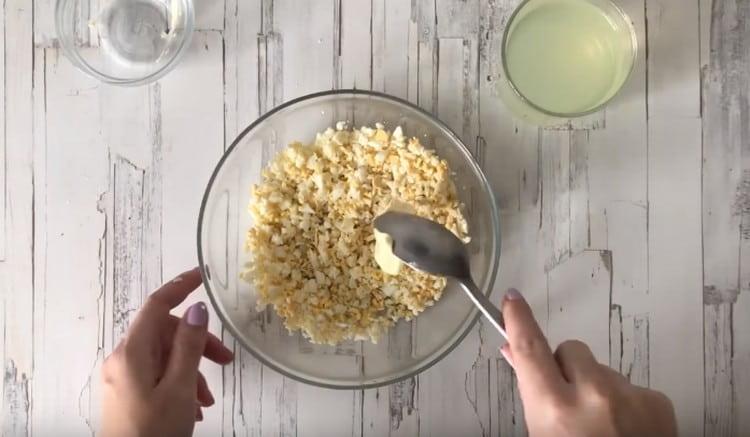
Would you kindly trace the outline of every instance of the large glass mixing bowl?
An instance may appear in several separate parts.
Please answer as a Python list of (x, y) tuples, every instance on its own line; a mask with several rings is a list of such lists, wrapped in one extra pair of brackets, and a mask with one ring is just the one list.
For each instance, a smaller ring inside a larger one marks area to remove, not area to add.
[(205, 285), (211, 300), (224, 325), (243, 346), (266, 365), (288, 376), (307, 383), (333, 388), (364, 388), (389, 384), (416, 374), (436, 363), (460, 343), (476, 321), (478, 312), (458, 285), (450, 281), (440, 300), (410, 322), (401, 321), (375, 344), (365, 341), (349, 341), (334, 347), (312, 344), (299, 333), (289, 334), (272, 308), (257, 312), (255, 287), (240, 279), (240, 273), (249, 256), (245, 251), (245, 233), (253, 225), (247, 209), (251, 185), (260, 181), (261, 170), (273, 156), (293, 141), (312, 142), (316, 134), (342, 120), (353, 126), (372, 126), (379, 121), (391, 129), (401, 125), (405, 135), (418, 137), (426, 147), (433, 149), (450, 164), (459, 197), (464, 204), (471, 240), (469, 246), (473, 277), (483, 292), (490, 295), (499, 260), (499, 220), (492, 191), (484, 175), (469, 151), (454, 133), (432, 115), (405, 101), (374, 92), (344, 90), (318, 93), (292, 100), (267, 113), (243, 131), (226, 152), (214, 170), (203, 197), (198, 224), (198, 255)]

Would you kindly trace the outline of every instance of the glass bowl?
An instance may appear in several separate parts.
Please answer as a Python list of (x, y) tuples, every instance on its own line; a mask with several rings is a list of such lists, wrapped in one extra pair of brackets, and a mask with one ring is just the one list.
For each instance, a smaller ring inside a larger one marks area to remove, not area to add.
[[(637, 37), (632, 21), (624, 11), (610, 0), (523, 0), (510, 17), (503, 33), (501, 58), (504, 80), (499, 81), (499, 94), (508, 108), (517, 116), (532, 123), (544, 126), (565, 124), (572, 119), (600, 111), (619, 93), (631, 75), (638, 51)], [(543, 104), (540, 96), (556, 96)], [(572, 102), (580, 102), (575, 107), (569, 106)]]
[(156, 80), (172, 69), (188, 46), (194, 25), (194, 13), (192, 0), (101, 0), (93, 3), (88, 0), (56, 0), (55, 21), (57, 34), (65, 54), (77, 68), (104, 82), (119, 85), (140, 85)]
[(367, 341), (351, 341), (332, 346), (312, 344), (299, 333), (289, 334), (271, 307), (256, 312), (256, 292), (252, 286), (240, 279), (241, 270), (248, 257), (244, 250), (246, 230), (253, 225), (247, 209), (252, 184), (259, 182), (261, 170), (274, 155), (293, 141), (313, 142), (315, 134), (346, 120), (350, 126), (372, 126), (379, 121), (391, 129), (401, 125), (406, 136), (419, 138), (426, 147), (433, 149), (450, 164), (459, 197), (464, 204), (471, 238), (469, 248), (474, 279), (487, 296), (491, 292), (499, 260), (499, 219), (492, 191), (482, 171), (458, 137), (433, 116), (408, 102), (379, 93), (351, 90), (318, 93), (295, 99), (272, 110), (246, 128), (232, 144), (216, 166), (203, 197), (198, 224), (198, 255), (205, 286), (216, 310), (224, 325), (246, 349), (268, 366), (288, 376), (307, 383), (332, 388), (364, 388), (389, 384), (416, 374), (433, 365), (459, 344), (477, 320), (478, 312), (458, 285), (450, 281), (440, 300), (410, 322), (401, 321), (382, 336), (377, 345)]

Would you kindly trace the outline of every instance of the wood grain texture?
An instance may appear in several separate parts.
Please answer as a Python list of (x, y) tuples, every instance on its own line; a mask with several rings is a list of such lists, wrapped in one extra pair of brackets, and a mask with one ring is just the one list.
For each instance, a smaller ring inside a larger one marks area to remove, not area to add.
[[(646, 10), (648, 41), (648, 201), (649, 290), (653, 304), (650, 332), (650, 382), (652, 387), (663, 391), (674, 400), (680, 431), (688, 433), (703, 429), (704, 390), (701, 384), (686, 384), (685, 380), (696, 381), (704, 377), (703, 352), (697, 341), (677, 342), (676, 338), (702, 338), (703, 329), (696, 321), (701, 320), (703, 312), (699, 307), (702, 302), (701, 270), (703, 258), (700, 250), (701, 230), (701, 154), (700, 89), (695, 65), (699, 64), (699, 46), (696, 35), (699, 28), (697, 2), (647, 1)], [(669, 361), (679, 357), (681, 371), (677, 374)], [(663, 12), (678, 5), (680, 9), (672, 15)], [(668, 176), (680, 174), (679, 180)], [(681, 220), (674, 220), (678, 210)]]
[(548, 273), (548, 340), (553, 349), (562, 342), (568, 339), (579, 339), (587, 344), (598, 361), (607, 362), (610, 356), (609, 343), (609, 330), (590, 329), (594, 326), (608, 326), (610, 313), (611, 261), (609, 251), (584, 251), (555, 267)]
[[(0, 255), (0, 262), (5, 261), (6, 241), (6, 212), (7, 201), (6, 150), (7, 146), (6, 135), (6, 112), (7, 100), (5, 95), (6, 71), (6, 60), (5, 55), (0, 62), (0, 75), (3, 85), (0, 91), (0, 97), (3, 103), (0, 107), (0, 136), (3, 139), (2, 148), (0, 148), (0, 201), (3, 206), (3, 212), (0, 216)], [(3, 24), (4, 31), (6, 27), (5, 8), (0, 9), (0, 20)], [(1, 47), (6, 47), (5, 39), (7, 32), (0, 32), (0, 39)]]
[(750, 422), (739, 411), (747, 411), (750, 405), (743, 393), (750, 388), (746, 370), (750, 362), (750, 344), (747, 330), (750, 320), (748, 312), (748, 239), (750, 200), (750, 132), (747, 127), (750, 117), (749, 55), (747, 48), (750, 43), (750, 8), (743, 2), (702, 2), (701, 13), (703, 144), (703, 271), (705, 398), (705, 435), (742, 435), (750, 432)]
[[(275, 48), (272, 31), (266, 29), (269, 35), (262, 33), (264, 18), (261, 1), (227, 0), (225, 5), (223, 43), (224, 146), (225, 150), (242, 130), (260, 115), (261, 107), (267, 106), (267, 99), (273, 101), (273, 86), (271, 81), (270, 96), (266, 95), (268, 77), (266, 73), (269, 45), (272, 59)], [(262, 420), (264, 388), (263, 376), (267, 369), (235, 340), (227, 330), (221, 329), (221, 337), (225, 344), (230, 345), (236, 356), (235, 361), (222, 369), (222, 401), (221, 436), (231, 436), (256, 437), (262, 435), (263, 425)], [(238, 272), (233, 271), (227, 274), (237, 280)]]
[[(111, 88), (84, 77), (57, 50), (53, 0), (7, 0), (0, 11), (2, 22), (0, 190), (4, 207), (0, 220), (0, 323), (3, 327), (2, 435), (95, 435), (99, 426), (99, 365), (121, 337), (145, 296), (164, 280), (195, 264), (194, 237), (199, 200), (212, 167), (239, 131), (272, 107), (308, 92), (349, 87), (380, 90), (409, 100), (444, 119), (462, 138), (485, 170), (498, 200), (504, 249), (493, 300), (511, 286), (521, 289), (553, 344), (572, 336), (587, 340), (598, 357), (636, 383), (665, 391), (675, 403), (680, 428), (684, 435), (744, 435), (750, 433), (750, 337), (750, 109), (750, 6), (742, 1), (618, 0), (634, 23), (640, 51), (630, 80), (606, 111), (548, 130), (514, 120), (499, 98), (502, 32), (519, 0), (324, 0), (303, 3), (287, 0), (225, 0), (195, 3), (197, 31), (189, 52), (177, 69), (155, 84), (138, 88)], [(306, 387), (263, 366), (237, 344), (213, 316), (211, 326), (239, 356), (226, 368), (203, 367), (218, 400), (195, 435), (302, 435), (361, 436), (526, 435), (514, 373), (498, 355), (499, 338), (481, 323), (448, 358), (420, 376), (376, 390), (345, 392)], [(391, 353), (409, 353), (409, 332), (393, 332)], [(96, 47), (96, 34), (80, 43)], [(356, 343), (340, 349), (356, 353)], [(253, 168), (270, 158), (265, 152)]]
[(34, 308), (34, 221), (35, 207), (34, 196), (35, 184), (33, 172), (33, 103), (32, 96), (34, 84), (31, 73), (34, 53), (25, 42), (30, 39), (33, 31), (32, 11), (26, 1), (10, 1), (4, 3), (2, 40), (5, 51), (2, 62), (2, 128), (0, 162), (3, 168), (0, 174), (5, 180), (1, 183), (3, 207), (0, 232), (0, 293), (2, 300), (2, 313), (0, 319), (3, 329), (0, 351), (3, 360), (2, 407), (0, 415), (0, 434), (5, 435), (27, 435), (32, 431), (33, 403), (34, 342), (33, 338)]
[[(686, 384), (685, 380), (700, 381), (703, 376), (703, 354), (700, 340), (703, 330), (697, 321), (702, 319), (701, 254), (700, 186), (701, 182), (700, 120), (678, 118), (652, 119), (649, 124), (649, 231), (648, 235), (649, 257), (649, 287), (653, 304), (653, 316), (650, 332), (650, 376), (651, 386), (666, 393), (674, 403), (680, 429), (687, 433), (703, 427), (703, 387), (700, 383)], [(675, 359), (679, 359), (680, 372), (674, 372)], [(675, 219), (678, 210), (681, 219)], [(680, 174), (680, 178), (668, 176)]]
[[(108, 150), (102, 146), (101, 130), (95, 120), (99, 120), (99, 84), (83, 76), (71, 65), (59, 57), (57, 49), (47, 49), (44, 62), (34, 64), (44, 71), (46, 122), (44, 126), (46, 139), (45, 162), (34, 161), (35, 170), (45, 174), (44, 203), (39, 206), (49, 219), (36, 232), (45, 233), (44, 246), (35, 245), (35, 252), (40, 250), (45, 262), (35, 265), (35, 272), (43, 277), (44, 288), (34, 293), (34, 369), (32, 429), (42, 436), (62, 429), (80, 436), (94, 433), (93, 424), (99, 413), (92, 382), (98, 379), (97, 367), (103, 359), (104, 349), (103, 329), (106, 293), (106, 218), (101, 201), (107, 191), (110, 161)], [(66, 364), (66, 378), (59, 378), (58, 357), (64, 357)], [(80, 250), (73, 259), (70, 255), (71, 247)], [(66, 162), (65, 166), (47, 165), (56, 162)], [(76, 298), (70, 299), (70, 292), (75, 292)], [(79, 352), (71, 355), (71, 348)]]

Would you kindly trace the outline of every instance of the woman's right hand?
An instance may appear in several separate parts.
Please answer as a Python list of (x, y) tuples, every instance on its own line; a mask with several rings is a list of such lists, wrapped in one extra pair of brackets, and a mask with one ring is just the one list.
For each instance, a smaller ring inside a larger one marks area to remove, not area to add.
[(663, 393), (630, 384), (624, 377), (610, 368), (597, 362), (588, 346), (580, 341), (570, 340), (560, 344), (554, 354), (535, 319), (529, 306), (517, 290), (510, 289), (504, 299), (502, 309), (509, 341), (500, 351), (515, 369), (529, 435), (533, 437), (560, 436), (590, 436), (595, 437), (618, 436), (651, 436), (668, 437), (677, 435), (675, 416), (671, 401)]

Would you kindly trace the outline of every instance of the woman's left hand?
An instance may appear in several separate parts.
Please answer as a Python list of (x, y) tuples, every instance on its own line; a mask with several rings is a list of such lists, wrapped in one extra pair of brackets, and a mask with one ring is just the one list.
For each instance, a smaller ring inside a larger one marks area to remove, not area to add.
[(152, 294), (129, 327), (128, 333), (104, 363), (102, 373), (104, 384), (103, 409), (103, 436), (108, 437), (142, 437), (147, 436), (186, 437), (191, 435), (196, 421), (202, 420), (202, 409), (213, 404), (214, 400), (203, 375), (197, 370), (202, 356), (219, 364), (226, 364), (232, 361), (233, 353), (222, 344), (220, 340), (207, 331), (208, 312), (205, 304), (201, 302), (191, 305), (181, 319), (169, 313), (203, 282), (197, 268), (182, 274)]

